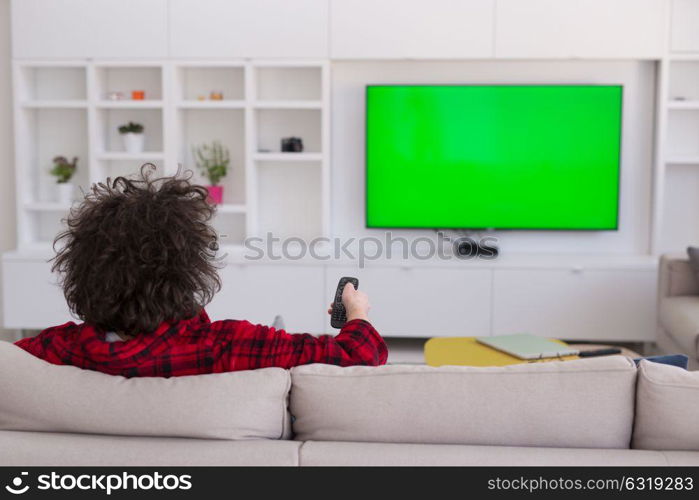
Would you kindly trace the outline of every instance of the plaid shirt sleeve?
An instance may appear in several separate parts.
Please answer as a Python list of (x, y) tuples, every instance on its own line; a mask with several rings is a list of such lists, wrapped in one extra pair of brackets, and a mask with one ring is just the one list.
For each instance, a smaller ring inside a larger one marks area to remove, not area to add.
[(154, 332), (137, 336), (133, 339), (114, 343), (105, 341), (103, 333), (88, 324), (76, 324), (72, 322), (46, 329), (37, 336), (16, 342), (18, 346), (34, 355), (54, 364), (66, 364), (126, 377), (147, 376), (177, 376), (224, 372), (269, 367), (290, 368), (301, 364), (322, 363), (344, 366), (385, 364), (387, 357), (387, 348), (382, 338), (368, 321), (354, 320), (347, 323), (336, 336), (325, 335), (318, 337), (307, 334), (291, 334), (262, 325), (255, 325), (247, 321), (229, 320), (211, 322), (204, 309), (198, 316), (174, 323), (165, 322)]
[(289, 368), (300, 365), (314, 363), (323, 363), (341, 366), (362, 365), (375, 366), (385, 364), (387, 357), (387, 348), (383, 339), (372, 325), (367, 321), (358, 319), (350, 321), (342, 328), (337, 336), (323, 335), (318, 337), (308, 334), (292, 334), (269, 327), (242, 322), (237, 325), (235, 338), (221, 346), (222, 351), (218, 357), (222, 371), (275, 367)]

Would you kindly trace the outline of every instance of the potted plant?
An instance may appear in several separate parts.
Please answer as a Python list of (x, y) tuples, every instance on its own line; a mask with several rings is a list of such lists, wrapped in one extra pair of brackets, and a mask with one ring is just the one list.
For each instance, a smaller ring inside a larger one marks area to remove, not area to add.
[(210, 145), (206, 144), (193, 148), (193, 152), (197, 166), (201, 172), (209, 181), (208, 189), (210, 201), (215, 204), (221, 204), (223, 201), (223, 186), (218, 185), (222, 178), (226, 176), (230, 159), (229, 150), (218, 141), (213, 141)]
[(143, 125), (134, 122), (130, 122), (117, 128), (122, 137), (125, 150), (129, 153), (140, 153), (144, 150), (145, 137), (143, 133), (144, 129)]
[(57, 195), (59, 204), (67, 205), (71, 204), (73, 200), (73, 186), (70, 182), (70, 180), (76, 171), (78, 158), (74, 157), (70, 163), (65, 156), (57, 156), (52, 159), (54, 166), (50, 171), (51, 175), (55, 176), (57, 181)]

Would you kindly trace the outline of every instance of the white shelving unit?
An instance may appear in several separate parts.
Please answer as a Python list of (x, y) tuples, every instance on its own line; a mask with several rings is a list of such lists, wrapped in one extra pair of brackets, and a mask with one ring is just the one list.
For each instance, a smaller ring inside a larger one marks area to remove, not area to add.
[[(278, 236), (296, 236), (308, 239), (329, 234), (329, 70), (328, 61), (257, 60), (201, 61), (56, 60), (56, 61), (15, 61), (14, 75), (19, 249), (35, 249), (50, 245), (70, 207), (56, 203), (54, 181), (49, 173), (54, 155), (80, 158), (75, 178), (76, 194), (104, 178), (135, 174), (143, 163), (154, 163), (161, 174), (172, 175), (181, 167), (194, 171), (197, 182), (207, 183), (197, 170), (191, 148), (218, 139), (231, 151), (229, 175), (223, 180), (225, 202), (218, 206), (215, 224), (225, 249), (241, 246), (245, 238), (270, 232)], [(130, 121), (144, 124), (146, 137), (145, 152), (135, 154), (124, 151), (117, 127)], [(306, 149), (301, 153), (281, 153), (281, 137), (301, 137)], [(143, 100), (129, 99), (134, 89), (146, 92)], [(122, 92), (125, 100), (108, 100), (109, 92)], [(211, 100), (211, 92), (222, 93), (222, 100)]]
[(660, 62), (658, 85), (658, 109), (655, 188), (654, 225), (652, 253), (683, 251), (686, 246), (699, 242), (699, 54), (682, 54), (672, 53)]

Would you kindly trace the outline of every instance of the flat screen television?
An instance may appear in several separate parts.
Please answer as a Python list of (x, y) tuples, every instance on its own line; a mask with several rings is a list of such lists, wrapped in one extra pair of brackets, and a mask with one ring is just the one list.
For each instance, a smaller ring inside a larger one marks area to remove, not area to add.
[(366, 89), (366, 226), (377, 228), (426, 228), (576, 230), (616, 230), (618, 225), (618, 211), (622, 107), (622, 85), (369, 85)]

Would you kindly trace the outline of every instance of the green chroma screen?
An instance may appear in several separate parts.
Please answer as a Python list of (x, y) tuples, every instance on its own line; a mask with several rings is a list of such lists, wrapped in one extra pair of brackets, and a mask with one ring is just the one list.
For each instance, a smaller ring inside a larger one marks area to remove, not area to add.
[(435, 85), (379, 85), (366, 87), (366, 219), (368, 227), (546, 229), (564, 229), (609, 230), (617, 228), (621, 126), (622, 87), (617, 85), (469, 85), (457, 86)]

